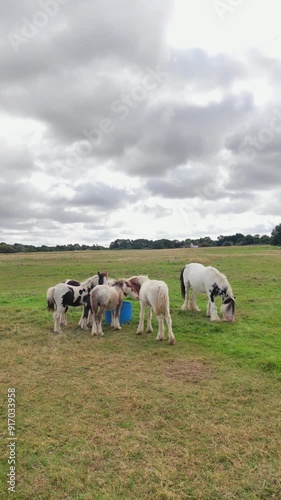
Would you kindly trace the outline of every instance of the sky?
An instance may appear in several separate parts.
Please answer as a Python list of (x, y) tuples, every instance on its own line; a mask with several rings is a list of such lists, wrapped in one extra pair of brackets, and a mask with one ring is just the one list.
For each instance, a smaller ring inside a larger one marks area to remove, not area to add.
[(281, 98), (280, 94), (281, 62), (281, 37), (279, 0), (102, 0), (28, 0), (24, 2), (10, 0), (1, 6), (0, 27), (0, 242), (52, 245), (74, 243), (108, 245), (118, 238), (181, 239), (239, 233), (269, 234), (280, 221), (281, 173)]

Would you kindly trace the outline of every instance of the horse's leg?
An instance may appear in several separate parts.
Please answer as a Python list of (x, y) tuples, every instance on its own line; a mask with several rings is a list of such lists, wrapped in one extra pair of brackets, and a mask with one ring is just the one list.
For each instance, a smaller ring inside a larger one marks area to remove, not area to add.
[(208, 317), (210, 317), (211, 313), (210, 312), (211, 306), (211, 302), (209, 299), (208, 301), (206, 315)]
[(165, 317), (168, 329), (169, 344), (173, 344), (176, 342), (175, 337), (172, 330), (172, 322), (169, 310), (167, 308), (165, 311)]
[(111, 328), (114, 329), (115, 329), (116, 321), (116, 308), (113, 310), (111, 310)]
[(210, 296), (209, 298), (210, 304), (210, 320), (214, 322), (219, 322), (220, 320), (220, 319), (217, 313), (217, 309), (214, 298), (212, 300)]
[(115, 325), (114, 329), (116, 330), (116, 329), (120, 330), (121, 329), (120, 322), (120, 314), (122, 305), (122, 301), (120, 304), (118, 304), (115, 310)]
[(158, 333), (156, 339), (156, 340), (161, 341), (164, 339), (164, 320), (162, 315), (161, 313), (157, 316), (158, 324)]
[(140, 334), (143, 333), (144, 329), (144, 318), (145, 306), (143, 302), (141, 300), (140, 303), (140, 316), (139, 323), (136, 334)]
[(54, 333), (58, 333), (56, 334), (62, 333), (61, 327), (60, 325), (61, 315), (65, 310), (64, 308), (60, 307), (58, 307), (56, 311), (55, 311), (53, 315), (54, 321)]
[(87, 319), (89, 312), (89, 307), (84, 305), (83, 308), (82, 314), (79, 323), (80, 325), (82, 330), (86, 330), (87, 328)]
[(186, 285), (185, 283), (185, 297), (184, 302), (181, 308), (183, 310), (191, 310), (191, 309), (189, 301), (189, 297), (190, 285), (188, 281)]
[(91, 335), (97, 335), (97, 310), (93, 310), (93, 317), (92, 326)]
[(91, 309), (89, 309), (87, 320), (87, 325), (88, 325), (92, 324), (93, 320), (93, 317)]
[(148, 310), (147, 323), (146, 333), (152, 333), (153, 331), (151, 320), (152, 320), (152, 307), (150, 306), (148, 306)]
[(104, 336), (104, 332), (102, 330), (102, 321), (105, 310), (105, 307), (101, 307), (101, 305), (98, 313), (97, 316), (97, 335)]
[(68, 306), (66, 306), (64, 310), (61, 311), (60, 316), (60, 324), (66, 326), (67, 326), (67, 318), (66, 314), (68, 309)]
[(191, 308), (195, 311), (200, 312), (200, 310), (197, 305), (196, 302), (196, 297), (197, 295), (195, 291), (193, 291), (191, 299)]
[(80, 319), (78, 325), (81, 326), (82, 330), (83, 329), (82, 325), (84, 316), (84, 311), (85, 313), (84, 308), (85, 307), (83, 307)]

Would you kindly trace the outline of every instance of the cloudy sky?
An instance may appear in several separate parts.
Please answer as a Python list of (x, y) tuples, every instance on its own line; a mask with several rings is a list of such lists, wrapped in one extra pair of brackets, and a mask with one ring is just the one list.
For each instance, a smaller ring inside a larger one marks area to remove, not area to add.
[(41, 0), (9, 0), (1, 9), (0, 68), (0, 142), (0, 241), (39, 244), (81, 243), (107, 245), (116, 238), (183, 239), (239, 232), (267, 234), (280, 222), (281, 172), (281, 95), (279, 91), (281, 74), (281, 32), (278, 0)]

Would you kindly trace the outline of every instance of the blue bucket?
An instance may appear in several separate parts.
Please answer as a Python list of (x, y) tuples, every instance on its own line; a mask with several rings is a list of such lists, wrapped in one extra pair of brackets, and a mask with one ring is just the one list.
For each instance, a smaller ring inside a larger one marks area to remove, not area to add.
[[(123, 324), (129, 322), (132, 318), (132, 303), (128, 301), (123, 301), (120, 314), (120, 324)], [(108, 310), (106, 311), (105, 312), (105, 323), (107, 324), (111, 324), (111, 312), (112, 311)]]

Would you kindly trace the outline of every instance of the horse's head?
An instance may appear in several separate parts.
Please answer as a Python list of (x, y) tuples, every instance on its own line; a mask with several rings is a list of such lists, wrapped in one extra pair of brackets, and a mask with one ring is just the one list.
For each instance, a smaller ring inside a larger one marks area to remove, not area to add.
[(139, 292), (140, 288), (136, 283), (132, 282), (129, 280), (125, 280), (124, 283), (123, 290), (126, 296), (127, 295), (128, 295), (138, 300), (139, 298)]
[(104, 284), (108, 284), (107, 276), (107, 272), (102, 273), (98, 272), (98, 284), (100, 285)]
[(232, 297), (227, 297), (223, 302), (221, 306), (221, 312), (222, 318), (226, 321), (230, 322), (234, 322), (235, 320), (235, 315), (236, 303), (234, 298)]

